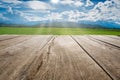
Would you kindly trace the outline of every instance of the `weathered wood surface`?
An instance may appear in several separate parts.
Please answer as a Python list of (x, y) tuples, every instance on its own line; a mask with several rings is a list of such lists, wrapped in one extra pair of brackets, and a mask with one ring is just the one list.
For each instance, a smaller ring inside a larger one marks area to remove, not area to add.
[(113, 39), (120, 40), (120, 37), (116, 36), (109, 36), (111, 35), (105, 37), (109, 37)]
[[(29, 61), (33, 60), (37, 55), (37, 52), (48, 42), (51, 37), (52, 36), (48, 37), (50, 36), (38, 36), (40, 37), (36, 36), (32, 37), (28, 36), (27, 38), (30, 38), (26, 40), (26, 41), (10, 46), (12, 47), (7, 47), (3, 49), (0, 50), (0, 80), (15, 80), (14, 77), (16, 77), (16, 76), (20, 69), (24, 67), (26, 65), (30, 65)], [(20, 74), (24, 74), (24, 72), (20, 72), (22, 73), (18, 73)], [(17, 80), (21, 80), (23, 79), (19, 79)], [(9, 41), (5, 41), (8, 42), (9, 44)], [(17, 38), (16, 40), (18, 40)], [(11, 44), (11, 41), (10, 42)]]
[(120, 40), (119, 39), (115, 40), (112, 38), (105, 36), (107, 37), (101, 36), (91, 36), (94, 38), (103, 42), (108, 43), (116, 47), (120, 48)]
[(118, 47), (112, 46), (109, 44), (96, 40), (100, 37), (103, 37), (103, 41), (109, 38), (112, 44), (120, 43), (117, 36), (66, 36), (54, 36), (50, 35), (46, 36), (40, 36), (36, 35), (32, 36), (10, 36), (6, 35), (8, 36), (0, 36), (0, 80), (120, 80), (120, 50)]
[[(0, 42), (0, 50), (5, 48), (14, 46), (15, 45), (25, 41), (28, 39), (30, 39), (31, 36), (26, 37), (24, 36), (20, 37), (15, 37), (11, 39), (5, 39), (1, 41)], [(2, 36), (2, 38), (3, 38), (3, 37)]]
[(12, 35), (14, 36), (6, 35), (1, 35), (0, 37), (0, 41), (12, 39), (20, 36), (17, 35)]
[[(95, 38), (91, 38), (90, 36), (73, 36), (73, 38), (75, 38), (78, 43), (82, 46), (83, 46), (83, 47), (92, 58), (101, 66), (101, 69), (102, 67), (104, 71), (105, 70), (107, 74), (115, 80), (120, 80), (120, 50), (117, 48), (113, 46), (112, 46), (109, 44), (99, 41), (99, 40), (96, 40), (96, 38), (98, 39), (98, 37), (100, 37), (100, 38), (99, 39), (102, 40), (103, 37), (103, 42), (105, 38), (108, 38), (105, 36), (100, 36), (102, 37), (99, 36), (93, 36), (91, 36)], [(117, 40), (114, 40), (114, 41), (111, 39), (112, 40), (108, 39), (111, 41), (115, 42), (116, 41), (117, 43)], [(112, 42), (111, 44), (113, 44)]]

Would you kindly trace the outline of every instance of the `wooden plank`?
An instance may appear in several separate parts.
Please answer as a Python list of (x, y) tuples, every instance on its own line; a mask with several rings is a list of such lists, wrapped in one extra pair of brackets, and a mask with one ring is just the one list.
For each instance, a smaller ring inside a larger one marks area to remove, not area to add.
[[(24, 41), (26, 42), (19, 43), (11, 47), (10, 47), (0, 50), (0, 80), (16, 80), (13, 78), (15, 78), (21, 68), (23, 68), (23, 66), (28, 65), (30, 65), (29, 61), (31, 61), (35, 59), (38, 54), (37, 54), (41, 49), (41, 48), (45, 47), (43, 46), (47, 44), (46, 43), (51, 39), (51, 36), (34, 36), (28, 40)], [(18, 80), (20, 80), (19, 78)]]
[(10, 35), (12, 36), (8, 35), (1, 35), (0, 37), (0, 41), (2, 41), (12, 39), (20, 36), (16, 35)]
[(94, 38), (105, 42), (115, 46), (119, 48), (120, 48), (120, 40), (116, 40), (105, 36), (91, 36)]
[[(120, 50), (112, 47), (110, 46), (104, 45), (106, 44), (102, 42), (95, 39), (94, 40), (94, 41), (84, 36), (73, 36), (82, 47), (83, 45), (83, 47), (92, 57), (93, 58), (99, 63), (97, 64), (100, 64), (103, 69), (115, 80), (120, 80)], [(91, 37), (97, 38), (97, 36), (93, 36)]]
[(48, 80), (111, 80), (107, 74), (90, 58), (70, 36), (59, 36), (49, 42), (49, 44), (42, 50), (37, 54), (42, 54), (38, 57), (36, 57), (36, 58), (33, 62), (31, 61), (28, 63), (32, 63), (29, 67), (28, 69), (28, 66), (25, 66), (22, 68), (21, 69), (17, 76), (14, 80)]
[(120, 40), (120, 37), (116, 36), (115, 36), (109, 35), (111, 36), (106, 36), (112, 38), (113, 39)]
[(10, 47), (25, 41), (31, 38), (31, 36), (21, 36), (23, 37), (12, 38), (14, 39), (0, 41), (0, 50), (5, 48)]

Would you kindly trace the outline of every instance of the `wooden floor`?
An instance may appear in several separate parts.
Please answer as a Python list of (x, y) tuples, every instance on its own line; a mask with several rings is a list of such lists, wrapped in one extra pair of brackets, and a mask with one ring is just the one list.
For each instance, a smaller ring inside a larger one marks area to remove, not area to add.
[(1, 35), (0, 38), (0, 80), (120, 80), (120, 37), (118, 36), (97, 36), (89, 35), (81, 36), (54, 36), (50, 35), (46, 36), (41, 35), (27, 36), (23, 35), (23, 36), (16, 35), (12, 36), (8, 35)]

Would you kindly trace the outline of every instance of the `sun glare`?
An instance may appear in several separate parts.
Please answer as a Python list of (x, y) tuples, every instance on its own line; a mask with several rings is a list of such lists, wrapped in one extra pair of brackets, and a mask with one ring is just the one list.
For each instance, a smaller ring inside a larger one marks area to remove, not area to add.
[(58, 0), (51, 0), (52, 3), (58, 3), (60, 1)]

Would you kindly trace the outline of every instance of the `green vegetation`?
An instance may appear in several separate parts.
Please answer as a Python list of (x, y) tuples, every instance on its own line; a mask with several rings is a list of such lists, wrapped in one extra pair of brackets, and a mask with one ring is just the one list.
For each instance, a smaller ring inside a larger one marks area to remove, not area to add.
[(18, 28), (12, 27), (0, 27), (0, 34), (19, 34), (32, 35), (36, 35), (34, 34), (38, 35), (36, 34), (43, 35), (84, 35), (85, 33), (85, 35), (89, 34), (104, 35), (120, 35), (120, 28), (119, 30), (115, 29), (107, 29), (93, 28), (31, 28), (25, 27), (27, 28), (22, 28), (18, 27), (20, 28), (16, 27)]

